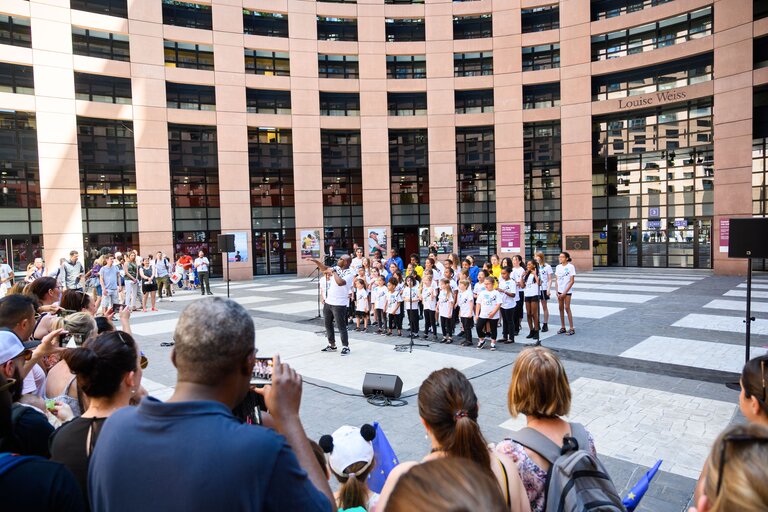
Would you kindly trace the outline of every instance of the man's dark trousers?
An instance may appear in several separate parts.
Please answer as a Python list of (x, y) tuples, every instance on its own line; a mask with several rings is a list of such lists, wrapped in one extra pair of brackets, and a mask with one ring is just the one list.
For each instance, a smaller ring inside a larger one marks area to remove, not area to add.
[(327, 338), (331, 346), (335, 346), (334, 323), (334, 319), (336, 325), (339, 329), (342, 346), (349, 346), (347, 327), (347, 306), (337, 306), (326, 304), (324, 306), (324, 318)]

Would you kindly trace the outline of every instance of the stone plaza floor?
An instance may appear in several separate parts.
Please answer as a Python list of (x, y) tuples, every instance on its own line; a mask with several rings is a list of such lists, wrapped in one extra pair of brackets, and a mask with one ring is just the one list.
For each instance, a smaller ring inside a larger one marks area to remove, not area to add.
[[(665, 462), (638, 510), (659, 512), (684, 510), (690, 500), (698, 474), (716, 436), (729, 424), (744, 421), (738, 410), (738, 392), (727, 389), (722, 383), (737, 380), (744, 361), (746, 279), (714, 276), (708, 271), (660, 269), (610, 269), (578, 274), (573, 293), (576, 336), (556, 335), (559, 325), (556, 300), (550, 301), (550, 331), (542, 334), (542, 344), (557, 351), (564, 361), (573, 390), (573, 406), (569, 419), (583, 423), (595, 438), (597, 450), (623, 495), (658, 458)], [(352, 354), (347, 357), (319, 352), (326, 344), (322, 322), (318, 319), (317, 284), (308, 278), (260, 277), (248, 283), (231, 283), (231, 297), (250, 311), (254, 319), (259, 357), (279, 354), (305, 377), (301, 416), (309, 436), (316, 439), (343, 424), (380, 423), (401, 461), (421, 459), (430, 448), (418, 416), (417, 395), (419, 383), (433, 370), (453, 366), (470, 377), (480, 400), (480, 424), (488, 442), (498, 442), (524, 425), (524, 418), (510, 419), (505, 400), (512, 366), (527, 333), (526, 325), (514, 345), (499, 345), (499, 351), (438, 344), (404, 353), (393, 351), (393, 345), (408, 339), (350, 332)], [(180, 291), (173, 302), (161, 302), (157, 313), (135, 313), (131, 320), (134, 332), (150, 363), (144, 374), (144, 385), (156, 398), (165, 399), (172, 393), (176, 374), (169, 357), (171, 349), (160, 344), (171, 340), (179, 313), (189, 302), (200, 298), (199, 292)], [(402, 407), (378, 407), (368, 404), (360, 393), (365, 372), (396, 374), (404, 380), (403, 396), (408, 403)], [(759, 274), (754, 278), (752, 340), (752, 357), (765, 353), (768, 346), (768, 276)], [(213, 283), (214, 294), (226, 297), (226, 284), (220, 281)]]

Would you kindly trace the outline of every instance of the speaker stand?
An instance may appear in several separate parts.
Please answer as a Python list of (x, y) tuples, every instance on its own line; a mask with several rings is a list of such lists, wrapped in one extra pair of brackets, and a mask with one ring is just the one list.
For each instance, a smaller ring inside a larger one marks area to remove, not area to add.
[[(412, 327), (410, 324), (410, 316), (409, 319), (409, 343), (405, 344), (397, 344), (393, 347), (395, 351), (405, 352), (406, 350), (411, 354), (414, 346), (419, 347), (423, 347), (427, 348), (430, 347), (430, 344), (420, 343), (415, 343), (413, 333)], [(408, 300), (409, 307), (408, 311), (411, 312), (412, 298), (411, 291), (410, 288), (408, 292), (409, 302)]]
[[(747, 280), (746, 303), (746, 313), (744, 323), (746, 324), (745, 335), (745, 364), (750, 360), (751, 354), (751, 323), (755, 321), (755, 317), (751, 313), (752, 276), (752, 259), (749, 255), (750, 251), (747, 251), (747, 261), (748, 265)], [(741, 384), (738, 382), (727, 382), (725, 386), (732, 390), (741, 391)]]

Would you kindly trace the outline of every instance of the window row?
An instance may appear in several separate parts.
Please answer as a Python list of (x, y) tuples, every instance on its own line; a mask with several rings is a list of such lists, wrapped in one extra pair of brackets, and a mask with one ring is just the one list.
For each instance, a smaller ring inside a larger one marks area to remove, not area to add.
[(20, 94), (34, 94), (34, 79), (32, 66), (27, 66), (8, 63), (0, 63), (0, 92)]
[(0, 14), (0, 44), (4, 44), (22, 47), (31, 48), (31, 34), (30, 19), (28, 18)]
[(592, 21), (616, 17), (622, 15), (657, 6), (673, 0), (592, 0), (591, 5), (591, 17)]

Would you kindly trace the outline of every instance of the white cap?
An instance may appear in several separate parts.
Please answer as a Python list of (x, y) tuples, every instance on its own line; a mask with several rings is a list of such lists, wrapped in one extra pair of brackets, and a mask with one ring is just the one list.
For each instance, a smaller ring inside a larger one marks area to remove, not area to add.
[(0, 330), (0, 364), (3, 364), (21, 355), (25, 351), (25, 347), (19, 339), (13, 332), (5, 330)]
[[(332, 449), (329, 453), (326, 449), (328, 462), (330, 467), (334, 473), (340, 476), (349, 476), (345, 471), (349, 466), (363, 461), (366, 465), (358, 471), (358, 474), (363, 472), (369, 467), (373, 460), (374, 454), (373, 446), (370, 441), (364, 438), (360, 428), (346, 425), (336, 430), (331, 436), (333, 441)], [(369, 424), (367, 427), (372, 429)], [(370, 435), (371, 439), (374, 434)]]

